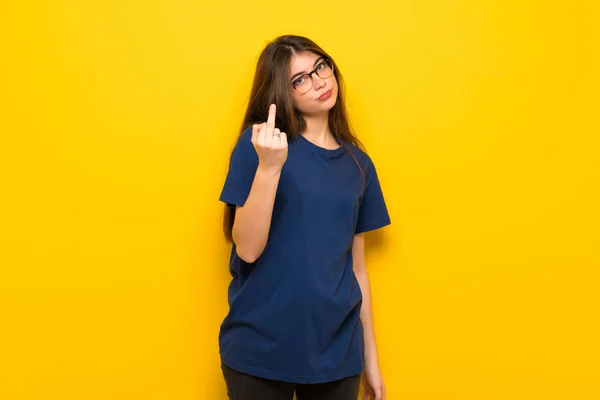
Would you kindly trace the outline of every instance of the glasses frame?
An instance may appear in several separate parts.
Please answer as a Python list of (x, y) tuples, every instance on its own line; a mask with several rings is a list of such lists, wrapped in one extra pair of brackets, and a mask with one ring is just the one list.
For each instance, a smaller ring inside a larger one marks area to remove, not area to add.
[[(335, 71), (333, 63), (328, 58), (324, 58), (313, 70), (305, 74), (299, 76), (294, 79), (291, 84), (294, 89), (303, 94), (307, 93), (313, 88), (314, 84), (312, 75), (315, 73), (322, 79), (327, 79), (334, 75), (334, 71)], [(307, 75), (311, 82), (311, 85), (309, 89), (303, 92), (297, 89), (294, 83), (297, 80)], [(326, 77), (322, 77), (317, 70), (322, 63), (326, 63), (331, 69), (331, 75)]]

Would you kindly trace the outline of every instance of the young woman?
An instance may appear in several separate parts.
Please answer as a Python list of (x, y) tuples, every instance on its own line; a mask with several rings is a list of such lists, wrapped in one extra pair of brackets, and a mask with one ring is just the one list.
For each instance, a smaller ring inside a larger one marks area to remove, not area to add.
[(379, 365), (372, 320), (370, 286), (365, 264), (364, 233), (391, 224), (374, 164), (351, 129), (346, 115), (342, 77), (333, 59), (311, 40), (298, 36), (287, 35), (276, 38), (265, 47), (259, 58), (247, 109), (239, 137), (230, 157), (229, 168), (220, 197), (225, 204), (224, 232), (232, 247), (229, 269), (233, 278), (228, 293), (230, 309), (221, 326), (219, 341), (223, 372), (230, 400), (292, 400), (294, 392), (299, 400), (356, 400), (362, 375), (365, 389), (363, 399), (385, 399), (385, 389)]

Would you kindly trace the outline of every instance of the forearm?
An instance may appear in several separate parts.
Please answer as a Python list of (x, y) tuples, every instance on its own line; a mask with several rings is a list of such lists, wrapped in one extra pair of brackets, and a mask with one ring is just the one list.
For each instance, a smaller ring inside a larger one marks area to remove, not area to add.
[(266, 245), (268, 235), (271, 223), (273, 207), (280, 176), (281, 170), (265, 169), (259, 163), (250, 192), (244, 206), (237, 208), (232, 233), (233, 240), (236, 245), (236, 249), (240, 258), (247, 262), (254, 262), (262, 253)]
[(379, 363), (375, 338), (372, 313), (370, 283), (366, 269), (364, 269), (355, 273), (362, 293), (362, 303), (360, 315), (364, 333), (365, 353), (365, 362), (368, 364), (378, 365)]

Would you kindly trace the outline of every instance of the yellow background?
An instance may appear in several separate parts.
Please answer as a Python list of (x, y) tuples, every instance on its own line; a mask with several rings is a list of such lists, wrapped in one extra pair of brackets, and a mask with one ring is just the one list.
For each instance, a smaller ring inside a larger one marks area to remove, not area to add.
[(4, 2), (0, 7), (1, 61), (0, 168), (0, 400), (155, 400), (226, 399), (218, 358), (218, 327), (227, 310), (228, 248), (221, 235), (221, 205), (217, 200), (249, 91), (256, 58), (269, 39), (291, 32), (312, 38), (334, 57), (346, 79), (351, 120), (377, 165), (393, 224), (368, 238), (367, 260), (372, 282), (376, 333), (389, 399), (503, 399), (600, 399), (599, 305), (600, 227), (598, 92), (598, 13), (592, 1), (395, 1), (359, 3), (257, 1), (58, 1)]

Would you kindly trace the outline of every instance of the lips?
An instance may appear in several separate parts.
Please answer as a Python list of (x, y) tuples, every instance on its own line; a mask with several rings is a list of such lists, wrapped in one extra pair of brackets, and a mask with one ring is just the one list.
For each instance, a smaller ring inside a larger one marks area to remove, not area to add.
[(317, 100), (321, 100), (330, 96), (332, 92), (332, 90), (330, 90), (326, 92), (321, 95)]

